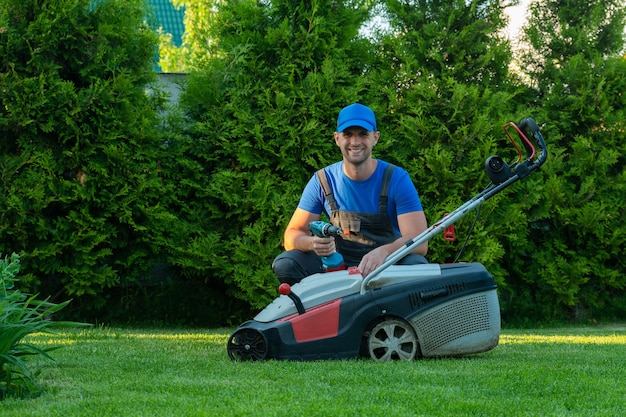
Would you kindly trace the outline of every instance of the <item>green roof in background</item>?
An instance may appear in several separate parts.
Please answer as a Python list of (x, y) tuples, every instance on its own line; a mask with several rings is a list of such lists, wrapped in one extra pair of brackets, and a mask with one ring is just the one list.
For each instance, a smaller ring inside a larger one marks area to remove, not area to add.
[[(172, 41), (175, 46), (180, 46), (182, 43), (182, 37), (185, 30), (184, 22), (183, 22), (185, 11), (184, 7), (177, 8), (168, 0), (148, 0), (149, 4), (152, 8), (156, 22), (156, 28), (162, 28), (164, 33), (168, 33), (172, 35)], [(161, 72), (161, 69), (158, 64), (158, 58), (155, 67), (155, 71)]]

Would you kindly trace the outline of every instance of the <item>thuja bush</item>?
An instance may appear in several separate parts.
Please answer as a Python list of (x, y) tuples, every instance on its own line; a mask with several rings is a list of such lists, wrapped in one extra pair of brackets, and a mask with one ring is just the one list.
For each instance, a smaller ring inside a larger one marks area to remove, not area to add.
[(175, 184), (162, 180), (160, 161), (169, 150), (158, 130), (162, 96), (154, 86), (153, 59), (158, 37), (145, 22), (144, 2), (140, 0), (65, 0), (54, 2), (27, 0), (0, 0), (0, 163), (2, 192), (0, 196), (0, 251), (18, 251), (22, 255), (24, 285), (51, 294), (71, 294), (84, 306), (102, 306), (106, 300), (102, 292), (109, 287), (144, 280), (161, 262), (178, 265), (204, 251), (196, 249), (201, 238), (168, 208)]
[(87, 324), (63, 321), (54, 321), (49, 318), (67, 306), (70, 300), (56, 304), (46, 300), (39, 300), (36, 296), (23, 293), (16, 287), (20, 265), (19, 256), (15, 253), (10, 257), (0, 258), (0, 400), (8, 396), (17, 396), (21, 397), (34, 395), (39, 392), (32, 369), (28, 365), (26, 358), (30, 356), (40, 356), (53, 360), (48, 353), (57, 348), (53, 346), (41, 348), (25, 341), (26, 336), (36, 333), (53, 333), (56, 329), (65, 328), (73, 328), (87, 326)]
[[(498, 154), (510, 162), (516, 158), (502, 128), (507, 121), (519, 122), (514, 98), (518, 88), (507, 67), (511, 57), (510, 45), (495, 35), (505, 24), (500, 11), (491, 1), (470, 1), (418, 2), (416, 7), (408, 7), (403, 1), (386, 1), (392, 32), (381, 37), (377, 63), (369, 76), (368, 96), (374, 103), (381, 120), (382, 137), (376, 150), (378, 155), (405, 167), (411, 175), (418, 189), (429, 223), (434, 222), (472, 197), (489, 184), (483, 169), (485, 159), (492, 154)], [(499, 264), (504, 252), (500, 237), (514, 229), (525, 219), (516, 215), (519, 209), (512, 210), (508, 219), (493, 219), (492, 212), (518, 203), (504, 195), (483, 205), (476, 220), (477, 211), (456, 222), (457, 241), (446, 241), (440, 235), (430, 240), (428, 257), (431, 262), (476, 261), (484, 263), (495, 276), (501, 286), (505, 285), (506, 274)]]
[(528, 237), (523, 241), (511, 239), (507, 242), (506, 266), (511, 272), (510, 292), (504, 294), (504, 298), (519, 315), (539, 319), (567, 320), (622, 319), (626, 313), (626, 301), (624, 272), (626, 265), (623, 254), (626, 249), (626, 228), (621, 220), (626, 204), (626, 143), (624, 119), (625, 100), (621, 92), (625, 87), (626, 62), (620, 58), (591, 62), (578, 56), (563, 66), (563, 76), (568, 80), (559, 81), (546, 96), (541, 113), (545, 123), (544, 131), (551, 148), (550, 158), (544, 167), (542, 181), (529, 180), (534, 182), (533, 192), (523, 196), (531, 205), (532, 219), (522, 231)]
[(506, 242), (507, 256), (503, 259), (511, 277), (508, 291), (503, 294), (503, 300), (517, 316), (514, 321), (522, 318), (589, 321), (600, 318), (613, 319), (626, 317), (625, 271), (626, 227), (622, 219), (626, 204), (626, 127), (624, 123), (626, 104), (626, 61), (623, 56), (624, 39), (623, 32), (626, 15), (623, 1), (601, 0), (584, 0), (564, 7), (558, 2), (534, 2), (530, 9), (532, 16), (524, 33), (529, 47), (523, 58), (523, 67), (533, 84), (535, 96), (534, 104), (551, 150), (550, 158), (542, 170), (543, 178), (534, 181), (533, 193), (524, 195), (530, 205), (528, 226), (520, 231), (526, 235), (525, 239), (511, 239)]
[[(306, 183), (314, 171), (341, 158), (332, 138), (338, 109), (356, 100), (372, 106), (378, 115), (382, 136), (374, 155), (405, 167), (414, 179), (431, 223), (479, 191), (487, 181), (481, 166), (487, 156), (508, 147), (501, 125), (530, 115), (539, 122), (552, 153), (544, 169), (484, 204), (461, 260), (483, 261), (499, 282), (505, 317), (584, 317), (604, 308), (618, 311), (623, 294), (623, 227), (617, 222), (624, 207), (624, 59), (605, 59), (617, 51), (618, 38), (609, 30), (590, 30), (579, 24), (544, 24), (553, 17), (572, 18), (568, 8), (558, 2), (539, 9), (553, 14), (532, 19), (541, 30), (579, 30), (581, 34), (538, 34), (523, 69), (534, 88), (523, 87), (507, 70), (511, 57), (508, 44), (495, 35), (503, 26), (500, 2), (448, 0), (437, 3), (385, 1), (393, 35), (371, 39), (358, 35), (369, 14), (370, 1), (259, 1), (220, 2), (202, 34), (215, 42), (203, 57), (199, 52), (182, 101), (181, 114), (158, 118), (162, 96), (145, 92), (154, 78), (151, 70), (157, 35), (145, 24), (141, 1), (100, 0), (66, 0), (52, 3), (29, 0), (0, 0), (0, 136), (0, 185), (0, 251), (18, 250), (23, 255), (24, 285), (91, 297), (103, 306), (105, 288), (117, 285), (131, 306), (131, 287), (163, 267), (191, 285), (204, 284), (216, 294), (206, 308), (237, 311), (236, 299), (254, 308), (263, 307), (276, 293), (271, 261), (281, 250), (282, 233)], [(431, 242), (429, 258), (434, 262), (454, 261), (473, 223), (471, 214), (456, 225), (460, 241), (447, 242), (438, 237)], [(611, 22), (610, 28), (624, 27), (600, 16), (608, 9), (619, 22), (621, 8), (604, 7), (612, 1), (588, 1), (598, 6), (585, 22)], [(611, 41), (616, 45), (569, 45), (560, 41)], [(163, 300), (169, 295), (166, 286), (154, 289)], [(591, 7), (574, 7), (583, 17)], [(581, 51), (599, 51), (570, 59)], [(162, 282), (177, 285), (169, 276)]]
[(322, 0), (262, 2), (252, 1), (227, 2), (220, 5), (215, 24), (218, 51), (213, 59), (207, 59), (201, 70), (191, 76), (182, 102), (186, 116), (192, 121), (177, 142), (192, 165), (187, 180), (189, 196), (194, 195), (193, 210), (210, 214), (207, 223), (215, 237), (212, 262), (217, 276), (226, 283), (228, 294), (257, 308), (264, 307), (277, 293), (277, 281), (271, 270), (272, 259), (281, 251), (282, 234), (291, 214), (296, 206), (305, 183), (316, 170), (341, 158), (333, 139), (337, 112), (346, 104), (359, 100), (363, 84), (360, 78), (368, 56), (368, 42), (357, 37), (360, 25), (367, 17), (366, 2), (341, 2)]

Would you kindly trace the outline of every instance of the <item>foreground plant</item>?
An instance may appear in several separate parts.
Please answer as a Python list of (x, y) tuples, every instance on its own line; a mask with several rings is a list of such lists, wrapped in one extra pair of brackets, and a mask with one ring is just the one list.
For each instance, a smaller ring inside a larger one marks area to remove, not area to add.
[(26, 336), (36, 333), (54, 333), (53, 329), (62, 328), (87, 326), (88, 324), (63, 321), (55, 322), (48, 317), (64, 308), (71, 300), (58, 304), (45, 300), (37, 300), (35, 295), (25, 294), (15, 287), (20, 266), (19, 256), (15, 253), (9, 258), (0, 259), (0, 400), (10, 395), (23, 396), (36, 394), (38, 391), (34, 381), (34, 376), (24, 360), (26, 356), (37, 355), (53, 360), (48, 353), (58, 347), (39, 348), (23, 341)]

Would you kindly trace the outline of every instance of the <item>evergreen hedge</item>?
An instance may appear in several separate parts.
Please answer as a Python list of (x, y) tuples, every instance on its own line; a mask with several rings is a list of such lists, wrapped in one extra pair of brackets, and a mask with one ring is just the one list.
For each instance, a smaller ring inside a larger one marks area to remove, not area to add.
[(510, 298), (516, 313), (522, 316), (584, 321), (605, 318), (624, 317), (626, 312), (625, 273), (626, 227), (622, 220), (626, 204), (626, 60), (624, 54), (624, 30), (626, 10), (624, 1), (584, 0), (575, 4), (547, 1), (531, 5), (529, 23), (525, 31), (525, 40), (534, 52), (522, 55), (522, 64), (527, 71), (536, 98), (532, 101), (551, 146), (551, 156), (543, 171), (543, 181), (537, 183), (532, 208), (533, 217), (527, 223), (527, 243), (510, 241), (505, 260), (512, 276)]
[(109, 288), (145, 282), (155, 270), (164, 265), (177, 265), (196, 255), (191, 228), (172, 211), (173, 185), (166, 183), (160, 161), (167, 156), (167, 142), (158, 129), (163, 98), (156, 86), (152, 63), (157, 42), (156, 32), (146, 23), (146, 5), (140, 0), (66, 0), (55, 2), (28, 0), (1, 0), (0, 5), (0, 138), (0, 164), (3, 193), (0, 197), (0, 253), (20, 252), (23, 266), (22, 286), (57, 297), (66, 292), (77, 300), (76, 307), (97, 308), (106, 306)]
[[(484, 159), (495, 152), (512, 161), (502, 125), (531, 116), (540, 124), (551, 153), (543, 169), (484, 204), (460, 261), (482, 261), (497, 278), (505, 322), (625, 317), (623, 254), (626, 230), (620, 221), (624, 208), (624, 78), (622, 1), (586, 0), (583, 8), (547, 1), (536, 2), (535, 15), (526, 30), (529, 52), (520, 58), (518, 73), (508, 67), (520, 57), (498, 33), (504, 26), (502, 1), (305, 0), (297, 1), (176, 2), (191, 8), (211, 7), (209, 24), (201, 29), (201, 39), (215, 39), (205, 56), (195, 51), (179, 108), (167, 112), (151, 71), (158, 36), (146, 21), (145, 5), (139, 0), (65, 0), (43, 6), (33, 0), (0, 0), (0, 136), (0, 160), (4, 193), (0, 197), (0, 253), (21, 252), (25, 285), (44, 294), (72, 293), (79, 306), (100, 307), (100, 319), (176, 321), (204, 325), (235, 324), (276, 296), (276, 281), (269, 265), (281, 248), (282, 233), (308, 179), (318, 169), (341, 158), (332, 137), (339, 108), (359, 100), (377, 112), (382, 135), (374, 156), (402, 165), (412, 175), (431, 223), (481, 190), (488, 180), (482, 170)], [(455, 261), (475, 219), (471, 214), (457, 223), (458, 242), (432, 239), (429, 257), (434, 263)], [(359, 33), (374, 7), (384, 8), (391, 24), (386, 32)]]

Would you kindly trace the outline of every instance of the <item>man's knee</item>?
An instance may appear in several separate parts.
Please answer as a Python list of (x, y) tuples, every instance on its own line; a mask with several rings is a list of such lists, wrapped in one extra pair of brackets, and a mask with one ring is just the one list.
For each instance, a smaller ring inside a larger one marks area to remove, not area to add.
[(301, 269), (298, 263), (292, 257), (282, 256), (279, 255), (274, 261), (272, 265), (272, 268), (278, 280), (282, 283), (286, 283), (292, 285), (300, 281), (303, 277), (301, 273), (299, 272)]
[(272, 267), (276, 276), (281, 283), (287, 283), (291, 285), (298, 282), (308, 276), (323, 271), (322, 266), (321, 259), (312, 252), (303, 252), (294, 250), (284, 252), (275, 258)]
[(408, 265), (425, 264), (429, 263), (427, 259), (422, 255), (421, 255), (413, 253), (408, 255), (401, 259), (398, 263), (400, 265)]

